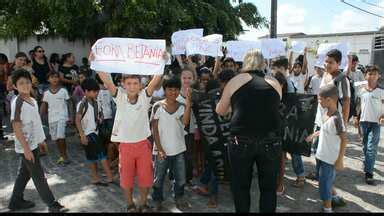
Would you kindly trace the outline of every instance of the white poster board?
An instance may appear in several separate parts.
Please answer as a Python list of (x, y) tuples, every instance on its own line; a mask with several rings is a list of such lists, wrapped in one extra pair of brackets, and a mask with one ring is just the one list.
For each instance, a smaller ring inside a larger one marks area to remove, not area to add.
[(166, 44), (165, 40), (150, 40), (126, 38), (101, 38), (91, 47), (95, 58), (91, 63), (91, 69), (111, 73), (135, 74), (140, 75), (156, 75), (163, 74), (164, 70), (165, 62), (163, 58), (163, 54), (166, 49)]
[(323, 63), (324, 64), (327, 52), (333, 49), (335, 49), (339, 50), (342, 54), (342, 60), (340, 65), (340, 69), (343, 69), (347, 67), (348, 65), (348, 59), (349, 47), (347, 43), (322, 43), (324, 44), (320, 44), (320, 45), (317, 52), (318, 58), (319, 58), (318, 61)]
[(189, 41), (197, 40), (203, 37), (203, 29), (190, 29), (188, 30), (184, 30), (178, 31), (173, 33), (171, 37), (172, 47), (172, 55), (178, 55), (185, 54), (186, 50), (186, 46)]
[(265, 59), (271, 59), (282, 56), (286, 56), (285, 43), (280, 39), (272, 38), (274, 39), (262, 39), (261, 42), (261, 50), (263, 55)]
[(306, 48), (307, 44), (305, 42), (297, 41), (292, 41), (291, 46), (292, 46), (291, 50), (293, 51), (291, 52), (302, 54), (304, 53), (304, 49)]
[(222, 51), (221, 53), (221, 48), (223, 36), (218, 34), (212, 34), (214, 35), (209, 35), (204, 37), (197, 40), (192, 40), (188, 42), (187, 43), (186, 48), (186, 52), (187, 56), (198, 54), (202, 55), (215, 57), (219, 56), (223, 56)]
[(252, 49), (261, 49), (261, 46), (260, 41), (227, 41), (226, 44), (227, 51), (227, 55), (228, 57), (232, 57), (235, 61), (239, 62), (243, 62), (245, 56), (248, 51)]

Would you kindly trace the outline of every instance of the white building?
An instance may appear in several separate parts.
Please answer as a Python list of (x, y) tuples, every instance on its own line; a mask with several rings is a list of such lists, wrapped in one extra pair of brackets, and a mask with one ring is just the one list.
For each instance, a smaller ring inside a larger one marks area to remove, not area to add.
[(15, 39), (6, 41), (4, 40), (0, 40), (0, 53), (4, 53), (8, 58), (10, 62), (12, 62), (17, 52), (25, 52), (28, 56), (28, 52), (38, 45), (42, 46), (45, 51), (45, 55), (49, 58), (52, 53), (57, 53), (61, 56), (63, 54), (71, 52), (75, 55), (76, 64), (81, 66), (81, 59), (84, 57), (88, 57), (91, 46), (92, 45), (88, 42), (79, 41), (71, 42), (62, 38), (54, 38), (38, 40), (36, 37), (30, 37), (26, 40), (19, 41)]

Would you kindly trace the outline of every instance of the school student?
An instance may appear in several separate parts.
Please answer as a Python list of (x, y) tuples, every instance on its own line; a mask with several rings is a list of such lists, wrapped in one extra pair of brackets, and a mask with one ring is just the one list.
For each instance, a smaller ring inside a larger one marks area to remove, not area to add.
[[(147, 88), (142, 88), (141, 77), (137, 75), (123, 75), (121, 82), (125, 89), (117, 88), (110, 78), (109, 74), (102, 72), (98, 72), (101, 79), (111, 93), (116, 104), (116, 115), (112, 133), (111, 142), (120, 142), (119, 149), (120, 185), (123, 189), (128, 204), (127, 208), (127, 212), (149, 212), (152, 210), (147, 201), (147, 197), (153, 182), (152, 150), (151, 143), (147, 140), (151, 133), (149, 123), (149, 118), (148, 113), (152, 96), (155, 89), (161, 81), (161, 76), (157, 75), (150, 81)], [(138, 182), (140, 193), (139, 208), (137, 209), (133, 199), (134, 177), (138, 177)], [(163, 57), (166, 62), (168, 55), (164, 53)], [(90, 58), (92, 62), (93, 55), (91, 53)]]
[(370, 185), (375, 185), (373, 174), (375, 162), (377, 155), (377, 151), (380, 140), (380, 132), (381, 126), (380, 124), (384, 125), (384, 90), (378, 87), (378, 81), (380, 77), (379, 67), (372, 65), (366, 68), (366, 73), (365, 77), (368, 82), (366, 85), (363, 85), (360, 91), (359, 96), (361, 99), (361, 105), (360, 126), (363, 133), (363, 143), (365, 182)]
[[(89, 165), (91, 172), (91, 183), (97, 186), (108, 186), (109, 183), (114, 183), (111, 171), (107, 160), (105, 151), (103, 146), (98, 135), (99, 133), (99, 125), (102, 120), (99, 113), (97, 100), (97, 96), (100, 89), (98, 83), (93, 79), (89, 78), (83, 81), (82, 86), (85, 96), (82, 100), (77, 106), (76, 121), (76, 126), (79, 132), (80, 137), (80, 141), (84, 148), (87, 162)], [(103, 182), (102, 182), (97, 172), (97, 162), (101, 162), (104, 170), (108, 178), (108, 184)]]
[(312, 76), (308, 84), (308, 93), (313, 94), (311, 95), (316, 95), (319, 93), (320, 87), (321, 82), (323, 77), (324, 71), (324, 66), (320, 65), (317, 65), (314, 67), (315, 71), (315, 75)]
[(320, 88), (319, 97), (319, 105), (327, 110), (322, 117), (323, 123), (320, 132), (316, 132), (307, 139), (307, 141), (312, 140), (315, 136), (319, 136), (319, 141), (316, 156), (317, 163), (316, 166), (319, 185), (320, 198), (323, 202), (323, 213), (329, 213), (333, 212), (332, 208), (335, 207), (333, 203), (335, 199), (339, 199), (333, 185), (336, 177), (336, 170), (343, 170), (343, 159), (347, 142), (346, 135), (346, 129), (340, 113), (337, 108), (338, 98), (338, 88), (333, 84), (329, 84)]
[(289, 61), (290, 76), (289, 78), (293, 83), (299, 94), (303, 94), (305, 93), (304, 88), (306, 84), (308, 79), (307, 64), (307, 48), (304, 49), (303, 61), (300, 60), (300, 58), (296, 59), (296, 60), (293, 65), (293, 67), (290, 67), (292, 59), (292, 52), (290, 52)]
[(42, 115), (48, 112), (49, 131), (52, 141), (56, 142), (59, 150), (60, 156), (56, 164), (62, 165), (66, 165), (70, 163), (68, 159), (67, 152), (67, 148), (65, 140), (65, 134), (67, 123), (69, 120), (69, 110), (72, 110), (72, 102), (66, 89), (60, 86), (59, 81), (59, 72), (51, 72), (46, 76), (48, 76), (49, 88), (44, 92), (42, 102), (40, 109), (41, 116)]
[(168, 169), (173, 173), (174, 179), (174, 186), (173, 188), (176, 207), (182, 210), (187, 209), (191, 207), (184, 197), (184, 187), (186, 182), (185, 163), (184, 153), (186, 149), (185, 141), (184, 137), (185, 133), (184, 128), (189, 124), (191, 109), (191, 93), (188, 91), (185, 105), (180, 103), (176, 100), (179, 94), (181, 86), (180, 78), (175, 77), (165, 77), (163, 80), (163, 87), (165, 91), (165, 99), (155, 103), (153, 107), (152, 116), (152, 128), (157, 152), (157, 156), (155, 162), (155, 177), (153, 187), (153, 192), (152, 197), (156, 204), (157, 211), (161, 211), (162, 208), (164, 180)]
[(18, 174), (16, 178), (10, 202), (8, 206), (10, 210), (19, 210), (32, 208), (36, 205), (30, 201), (24, 200), (23, 194), (28, 181), (32, 178), (35, 186), (41, 198), (49, 208), (49, 212), (65, 212), (69, 210), (56, 201), (50, 189), (42, 167), (40, 161), (39, 144), (44, 142), (45, 136), (39, 112), (37, 101), (31, 97), (32, 85), (32, 80), (31, 75), (28, 71), (21, 69), (13, 72), (12, 79), (13, 87), (17, 90), (19, 94), (11, 103), (11, 119), (13, 130), (16, 136), (15, 143), (15, 152), (22, 158), (18, 170)]

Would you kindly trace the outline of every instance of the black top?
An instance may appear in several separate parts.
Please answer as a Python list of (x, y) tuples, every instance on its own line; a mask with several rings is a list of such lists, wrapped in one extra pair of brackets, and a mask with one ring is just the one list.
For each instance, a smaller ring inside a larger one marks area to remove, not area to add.
[(47, 61), (48, 60), (44, 60), (44, 64), (40, 64), (33, 59), (33, 62), (32, 67), (34, 71), (35, 75), (38, 80), (39, 84), (48, 84), (47, 78), (47, 74), (48, 74), (50, 70), (49, 65)]
[[(78, 75), (79, 69), (77, 65), (74, 65), (70, 67), (66, 67), (62, 65), (60, 65), (58, 71), (63, 74), (65, 79), (71, 80), (75, 80)], [(72, 93), (72, 84), (63, 84), (66, 88), (70, 94), (71, 91)]]
[(231, 97), (231, 103), (233, 111), (231, 122), (231, 129), (232, 135), (239, 136), (243, 136), (264, 137), (273, 132), (278, 133), (280, 128), (281, 120), (279, 113), (280, 97), (277, 91), (269, 84), (264, 79), (265, 74), (260, 71), (253, 71), (249, 73), (252, 77), (250, 81), (238, 89)]

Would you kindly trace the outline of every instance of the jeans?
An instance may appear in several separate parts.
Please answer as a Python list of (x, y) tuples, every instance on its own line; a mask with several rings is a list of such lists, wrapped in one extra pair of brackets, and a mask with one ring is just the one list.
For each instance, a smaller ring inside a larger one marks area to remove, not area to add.
[(260, 194), (259, 205), (260, 212), (276, 212), (276, 187), (282, 149), (281, 140), (277, 138), (264, 139), (249, 137), (241, 137), (237, 136), (229, 146), (229, 154), (231, 169), (231, 188), (234, 200), (235, 208), (237, 213), (248, 213), (250, 210), (250, 189), (252, 181), (253, 166), (256, 161), (257, 169)]
[(321, 200), (325, 201), (329, 201), (332, 200), (332, 189), (334, 181), (335, 181), (336, 173), (334, 165), (329, 164), (320, 160), (317, 160), (317, 164), (316, 167), (317, 171), (317, 175), (319, 179), (319, 188), (320, 196)]
[(23, 194), (28, 181), (32, 178), (34, 184), (41, 198), (47, 206), (51, 206), (54, 203), (55, 199), (50, 189), (44, 174), (43, 168), (41, 167), (40, 160), (40, 156), (39, 148), (34, 149), (32, 152), (35, 160), (34, 163), (25, 159), (24, 155), (20, 153), (21, 161), (13, 190), (11, 198), (11, 204), (16, 203), (23, 200)]
[(303, 177), (304, 175), (304, 166), (301, 155), (293, 154), (291, 154), (292, 160), (292, 165), (294, 172), (295, 173), (297, 177)]
[(175, 179), (173, 187), (174, 195), (176, 200), (183, 197), (184, 193), (184, 187), (186, 182), (185, 173), (185, 163), (184, 152), (174, 156), (168, 156), (163, 160), (159, 160), (159, 158), (156, 158), (155, 167), (155, 177), (153, 187), (153, 192), (152, 197), (154, 201), (164, 201), (163, 194), (163, 189), (164, 181), (168, 168), (173, 174)]
[(366, 173), (373, 174), (374, 166), (377, 154), (377, 151), (378, 145), (380, 141), (380, 130), (381, 126), (377, 123), (369, 122), (360, 122), (361, 129), (363, 134), (363, 151), (365, 160), (364, 161), (364, 172)]
[(201, 177), (200, 182), (201, 184), (206, 185), (208, 186), (209, 194), (212, 196), (217, 196), (218, 192), (218, 182), (214, 169), (212, 169), (209, 165), (207, 160), (205, 163), (204, 171)]

